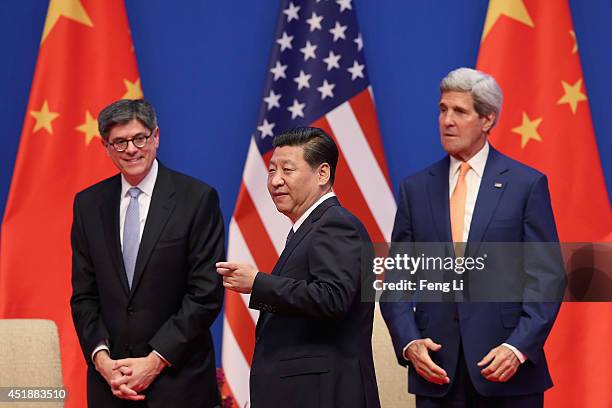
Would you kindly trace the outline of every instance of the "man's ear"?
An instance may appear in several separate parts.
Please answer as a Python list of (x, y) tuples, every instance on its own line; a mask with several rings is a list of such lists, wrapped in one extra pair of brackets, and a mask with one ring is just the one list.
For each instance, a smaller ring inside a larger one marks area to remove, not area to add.
[(496, 117), (496, 113), (494, 112), (493, 112), (489, 114), (484, 116), (483, 117), (484, 121), (483, 125), (483, 129), (485, 133), (489, 133), (491, 130), (495, 121)]
[(108, 146), (107, 141), (103, 138), (102, 137), (100, 141), (107, 155), (110, 156), (110, 152), (108, 150)]
[(318, 171), (319, 185), (324, 185), (326, 184), (330, 181), (331, 173), (330, 165), (327, 163), (321, 163), (323, 164), (319, 165)]
[(159, 146), (159, 127), (156, 127), (153, 132), (153, 140), (155, 144), (155, 148), (158, 148)]

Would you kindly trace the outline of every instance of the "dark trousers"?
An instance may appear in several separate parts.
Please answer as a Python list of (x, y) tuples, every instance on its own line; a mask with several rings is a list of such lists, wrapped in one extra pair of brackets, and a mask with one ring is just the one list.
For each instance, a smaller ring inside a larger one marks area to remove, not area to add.
[(471, 381), (461, 346), (457, 370), (455, 375), (456, 377), (448, 393), (442, 397), (434, 397), (416, 396), (416, 408), (520, 408), (543, 408), (543, 393), (532, 394), (520, 396), (500, 397), (486, 397), (479, 394)]
[(122, 403), (121, 407), (124, 408), (146, 408), (147, 406), (146, 400), (144, 401), (131, 401), (124, 400)]

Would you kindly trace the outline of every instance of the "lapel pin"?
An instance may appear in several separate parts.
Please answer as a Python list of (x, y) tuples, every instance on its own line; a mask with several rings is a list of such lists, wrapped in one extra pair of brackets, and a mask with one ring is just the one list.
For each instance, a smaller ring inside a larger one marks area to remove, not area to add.
[(503, 184), (501, 183), (495, 183), (494, 186), (496, 188), (502, 188)]

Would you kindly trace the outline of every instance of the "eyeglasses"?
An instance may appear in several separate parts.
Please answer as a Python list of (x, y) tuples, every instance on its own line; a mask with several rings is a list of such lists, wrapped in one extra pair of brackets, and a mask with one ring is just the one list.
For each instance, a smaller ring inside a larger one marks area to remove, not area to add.
[(148, 135), (144, 135), (140, 134), (128, 139), (118, 139), (112, 142), (108, 142), (107, 145), (112, 145), (116, 152), (121, 152), (125, 151), (128, 147), (130, 140), (136, 148), (143, 148), (147, 144), (148, 140), (152, 135), (153, 131)]

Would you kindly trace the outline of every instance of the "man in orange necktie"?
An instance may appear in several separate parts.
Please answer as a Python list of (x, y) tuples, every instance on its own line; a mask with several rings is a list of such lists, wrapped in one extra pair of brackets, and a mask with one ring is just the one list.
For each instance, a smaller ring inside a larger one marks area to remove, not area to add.
[[(513, 286), (516, 280), (522, 281), (519, 299), (495, 303), (470, 302), (381, 302), (381, 309), (391, 335), (399, 363), (409, 367), (409, 391), (417, 395), (417, 407), (542, 407), (543, 391), (553, 386), (542, 349), (559, 309), (559, 302), (522, 302), (523, 296), (529, 293), (529, 300), (545, 299), (537, 292), (543, 288), (563, 288), (564, 276), (558, 260), (538, 256), (528, 259), (504, 259), (502, 268), (484, 270), (488, 280), (503, 288)], [(474, 253), (480, 242), (548, 243), (558, 241), (549, 195), (546, 176), (499, 153), (488, 142), (487, 138), (499, 118), (502, 102), (502, 92), (494, 78), (482, 72), (466, 68), (461, 68), (449, 73), (440, 83), (439, 124), (441, 143), (448, 156), (421, 172), (409, 177), (401, 183), (392, 242), (445, 242), (454, 244), (454, 260)], [(482, 275), (471, 275), (465, 278), (474, 288)], [(393, 280), (394, 276), (387, 274), (384, 280)]]

